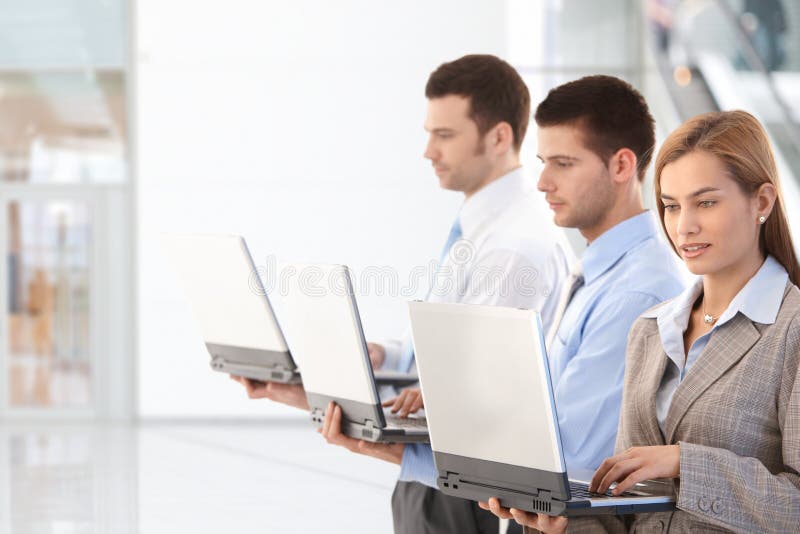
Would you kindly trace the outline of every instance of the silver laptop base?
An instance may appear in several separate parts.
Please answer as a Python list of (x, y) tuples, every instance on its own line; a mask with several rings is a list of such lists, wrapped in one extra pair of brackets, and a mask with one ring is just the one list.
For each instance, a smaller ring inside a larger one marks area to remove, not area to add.
[[(657, 502), (642, 502), (647, 497), (641, 496), (608, 498), (600, 496), (596, 499), (570, 498), (567, 474), (528, 468), (484, 460), (478, 460), (434, 451), (438, 473), (437, 485), (444, 494), (475, 501), (485, 501), (493, 497), (498, 498), (502, 507), (511, 507), (530, 512), (555, 516), (560, 515), (571, 517), (585, 515), (617, 515), (674, 510), (674, 500), (671, 496), (649, 495), (646, 500)], [(554, 488), (557, 494), (552, 491), (539, 488)]]
[(393, 443), (428, 443), (429, 439), (427, 429), (404, 429), (392, 427), (387, 427), (382, 407), (347, 399), (335, 398), (328, 396), (306, 391), (307, 399), (310, 407), (312, 423), (321, 428), (324, 423), (325, 411), (330, 401), (333, 401), (341, 407), (343, 412), (342, 433), (354, 438), (372, 442)]
[(447, 479), (439, 478), (436, 482), (443, 493), (453, 496), (475, 501), (486, 501), (492, 497), (498, 498), (502, 507), (519, 509), (529, 512), (554, 516), (558, 515), (570, 517), (602, 515), (620, 515), (667, 511), (675, 510), (674, 501), (668, 502), (625, 504), (625, 498), (617, 498), (618, 503), (601, 506), (592, 506), (590, 500), (585, 499), (570, 501), (562, 501), (546, 497), (541, 498), (528, 494), (488, 485), (465, 482), (457, 475), (450, 474)]
[(218, 344), (206, 343), (206, 347), (211, 358), (210, 366), (215, 371), (242, 376), (256, 380), (268, 382), (293, 383), (301, 383), (300, 376), (288, 351), (275, 351)]
[(301, 379), (300, 374), (295, 370), (277, 367), (271, 367), (273, 368), (241, 364), (234, 362), (230, 362), (217, 358), (219, 359), (211, 359), (210, 366), (213, 370), (224, 373), (243, 377), (264, 382), (274, 382), (288, 384), (301, 384)]

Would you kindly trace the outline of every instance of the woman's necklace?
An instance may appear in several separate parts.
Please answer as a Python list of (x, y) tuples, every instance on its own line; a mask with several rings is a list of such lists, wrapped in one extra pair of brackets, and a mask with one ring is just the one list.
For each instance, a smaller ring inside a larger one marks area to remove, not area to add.
[(716, 317), (712, 315), (707, 313), (705, 309), (705, 300), (703, 296), (702, 304), (703, 318), (705, 323), (710, 325), (713, 324), (717, 319), (718, 321), (719, 316), (716, 316)]

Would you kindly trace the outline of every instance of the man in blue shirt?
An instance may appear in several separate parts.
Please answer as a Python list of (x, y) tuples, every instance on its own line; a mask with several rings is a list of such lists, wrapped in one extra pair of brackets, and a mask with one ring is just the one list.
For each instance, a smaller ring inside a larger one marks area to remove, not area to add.
[[(647, 309), (680, 293), (686, 277), (659, 230), (654, 214), (644, 209), (641, 192), (643, 179), (655, 145), (654, 123), (643, 97), (626, 82), (609, 76), (591, 76), (554, 88), (537, 108), (538, 154), (544, 165), (538, 184), (552, 210), (557, 226), (577, 228), (589, 244), (573, 272), (573, 282), (565, 285), (553, 325), (547, 335), (551, 372), (566, 463), (569, 469), (595, 469), (613, 450), (620, 408), (627, 333), (634, 320)], [(404, 446), (400, 478), (435, 486), (437, 474), (428, 445)], [(337, 425), (326, 426), (328, 440), (339, 441)], [(512, 517), (494, 503), (493, 511), (505, 519)]]
[[(604, 458), (613, 451), (620, 410), (627, 334), (634, 320), (647, 309), (680, 293), (686, 281), (685, 272), (677, 262), (660, 232), (654, 214), (642, 209), (641, 186), (654, 146), (653, 122), (642, 96), (626, 82), (608, 76), (591, 76), (554, 88), (538, 107), (535, 116), (538, 127), (538, 156), (545, 164), (538, 185), (554, 213), (554, 221), (560, 226), (577, 227), (588, 243), (579, 263), (580, 271), (575, 291), (560, 320), (548, 339), (549, 360), (567, 469), (596, 469)], [(510, 518), (510, 514), (493, 500), (490, 509), (501, 517)], [(541, 528), (548, 528), (554, 520), (542, 516)]]

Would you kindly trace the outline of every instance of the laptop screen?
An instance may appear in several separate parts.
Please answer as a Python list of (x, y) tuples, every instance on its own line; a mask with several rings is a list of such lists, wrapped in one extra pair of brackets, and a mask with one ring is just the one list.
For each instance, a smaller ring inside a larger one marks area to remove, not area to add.
[(193, 313), (198, 320), (205, 343), (282, 352), (286, 352), (288, 348), (263, 289), (244, 241), (240, 236), (212, 235), (163, 235), (162, 240), (163, 250), (174, 266), (178, 283), (182, 286), (192, 306)]
[(347, 267), (339, 265), (284, 263), (279, 266), (286, 282), (286, 293), (280, 297), (280, 311), (291, 351), (301, 371), (306, 391), (370, 404), (378, 403), (377, 393), (371, 377), (364, 339)]
[(503, 307), (417, 302), (409, 302), (416, 357), (432, 447), (437, 452), (562, 473), (566, 471), (560, 445), (540, 323), (537, 312)]

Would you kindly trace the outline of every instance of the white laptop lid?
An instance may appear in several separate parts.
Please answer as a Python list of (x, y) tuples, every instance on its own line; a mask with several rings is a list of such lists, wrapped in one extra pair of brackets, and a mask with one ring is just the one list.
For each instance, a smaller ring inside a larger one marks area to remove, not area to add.
[(566, 470), (560, 446), (560, 440), (544, 350), (544, 342), (538, 313), (534, 311), (500, 307), (442, 303), (409, 302), (414, 347), (432, 448), (438, 452), (562, 473)]
[(193, 312), (199, 322), (204, 341), (209, 343), (284, 352), (288, 350), (285, 340), (263, 288), (244, 240), (241, 236), (207, 235), (162, 235), (162, 244), (165, 253), (175, 267), (179, 280), (192, 306)]
[(286, 292), (280, 301), (283, 324), (292, 354), (302, 371), (304, 388), (309, 392), (376, 405), (378, 398), (370, 371), (368, 355), (348, 268), (342, 265), (286, 263), (280, 263), (281, 279), (286, 282)]

